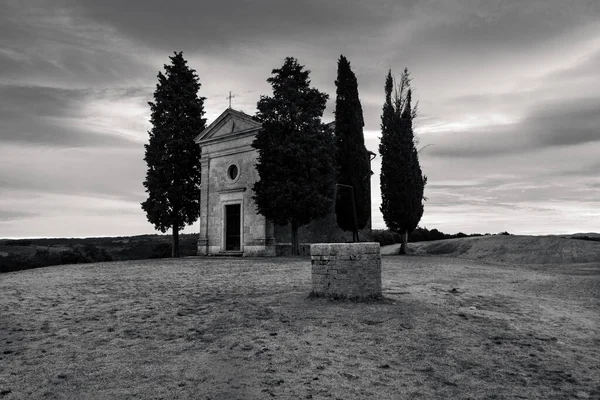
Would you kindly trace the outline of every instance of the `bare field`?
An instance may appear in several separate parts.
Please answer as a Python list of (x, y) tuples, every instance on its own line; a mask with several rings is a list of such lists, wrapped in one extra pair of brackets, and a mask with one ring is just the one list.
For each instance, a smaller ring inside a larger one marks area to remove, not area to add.
[(494, 265), (454, 258), (407, 256), (383, 257), (384, 300), (367, 304), (307, 298), (310, 291), (310, 260), (298, 258), (259, 259), (194, 259), (134, 261), (62, 266), (0, 274), (0, 399), (161, 399), (183, 398), (206, 399), (403, 399), (545, 399), (600, 398), (600, 264), (594, 263), (526, 266)]

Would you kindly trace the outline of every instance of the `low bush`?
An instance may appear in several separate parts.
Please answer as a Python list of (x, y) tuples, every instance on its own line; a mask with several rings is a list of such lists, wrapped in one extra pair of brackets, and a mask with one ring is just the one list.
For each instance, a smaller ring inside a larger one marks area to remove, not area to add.
[(10, 246), (29, 246), (32, 244), (31, 240), (25, 239), (18, 239), (16, 240), (6, 240), (2, 243), (5, 245)]
[(77, 246), (65, 251), (52, 252), (47, 249), (37, 249), (33, 255), (29, 255), (20, 253), (16, 254), (10, 254), (4, 257), (0, 257), (0, 272), (8, 272), (49, 266), (53, 265), (86, 263), (111, 261), (112, 257), (107, 253), (105, 249), (99, 249), (95, 246), (91, 245), (85, 245), (83, 246)]
[(394, 233), (388, 230), (372, 230), (372, 237), (374, 242), (378, 242), (381, 246), (390, 245), (396, 243), (397, 243), (395, 239), (396, 239)]
[[(425, 227), (418, 227), (408, 235), (408, 242), (434, 241), (446, 239), (470, 237), (477, 237), (484, 236), (481, 234), (470, 234), (468, 235), (462, 232), (455, 234), (446, 234), (436, 229), (429, 230)], [(401, 243), (401, 234), (387, 230), (373, 230), (372, 233), (373, 237), (373, 241), (378, 242), (383, 246), (392, 244)], [(509, 232), (502, 232), (501, 235), (509, 235)]]
[(171, 256), (172, 252), (172, 248), (173, 248), (171, 243), (164, 242), (158, 244), (154, 246), (153, 252), (150, 258), (167, 258)]
[(572, 239), (581, 240), (593, 241), (600, 242), (600, 237), (579, 236), (574, 236), (570, 238)]
[[(171, 250), (172, 246), (170, 236), (155, 236), (157, 237), (143, 238), (130, 242), (125, 246), (117, 250), (111, 251), (114, 260), (131, 260), (157, 258), (167, 258), (171, 256)], [(191, 234), (180, 235), (180, 254), (182, 257), (187, 256), (192, 256), (197, 254), (197, 235)]]

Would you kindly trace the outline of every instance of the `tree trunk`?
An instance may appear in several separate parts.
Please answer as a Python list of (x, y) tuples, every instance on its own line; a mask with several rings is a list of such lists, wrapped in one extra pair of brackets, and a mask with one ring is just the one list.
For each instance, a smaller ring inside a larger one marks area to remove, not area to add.
[(401, 244), (399, 252), (400, 255), (405, 255), (407, 251), (407, 245), (408, 231), (406, 230), (404, 230), (400, 232), (401, 238)]
[(291, 237), (292, 247), (291, 254), (294, 255), (300, 255), (299, 246), (298, 231), (298, 227), (297, 222), (293, 219), (292, 218), (291, 225)]
[(172, 258), (177, 258), (180, 256), (179, 251), (179, 236), (178, 225), (177, 221), (173, 221), (172, 232)]

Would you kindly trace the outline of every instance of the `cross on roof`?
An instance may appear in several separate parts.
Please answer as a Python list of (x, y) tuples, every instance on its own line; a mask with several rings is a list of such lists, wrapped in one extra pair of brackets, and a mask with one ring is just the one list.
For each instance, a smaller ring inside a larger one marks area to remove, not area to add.
[(231, 108), (231, 99), (236, 97), (235, 96), (234, 94), (233, 96), (231, 91), (229, 91), (229, 96), (228, 96), (225, 98), (229, 100), (229, 108)]

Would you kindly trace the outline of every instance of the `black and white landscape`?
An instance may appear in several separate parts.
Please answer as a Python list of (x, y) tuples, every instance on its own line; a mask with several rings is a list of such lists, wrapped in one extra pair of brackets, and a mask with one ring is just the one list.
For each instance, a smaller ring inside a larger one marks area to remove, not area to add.
[(0, 1), (0, 399), (600, 399), (600, 4), (597, 0), (563, 1), (444, 0), (310, 1), (6, 0)]

